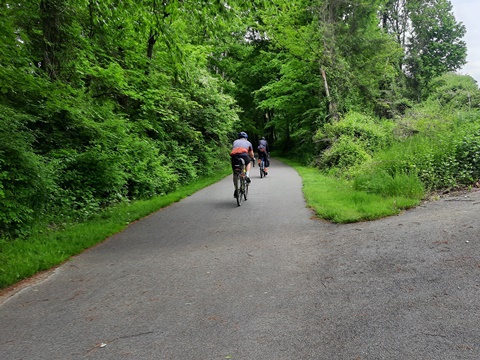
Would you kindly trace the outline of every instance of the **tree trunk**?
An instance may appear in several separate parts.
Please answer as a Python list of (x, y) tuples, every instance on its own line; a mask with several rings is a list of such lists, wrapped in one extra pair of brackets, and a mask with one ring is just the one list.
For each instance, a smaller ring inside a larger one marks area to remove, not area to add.
[(151, 30), (147, 45), (147, 55), (148, 59), (152, 59), (154, 46), (158, 38), (158, 34), (156, 30)]
[(60, 61), (57, 54), (61, 49), (63, 41), (61, 31), (63, 0), (42, 0), (40, 3), (40, 15), (43, 33), (44, 43), (43, 59), (42, 64), (44, 69), (52, 80), (56, 80), (58, 77), (60, 69)]
[(324, 86), (325, 91), (328, 103), (328, 112), (329, 118), (334, 119), (338, 119), (338, 115), (336, 111), (336, 105), (332, 100), (330, 94), (328, 83), (327, 79), (326, 74), (320, 63), (319, 62), (320, 70), (320, 71), (322, 75)]

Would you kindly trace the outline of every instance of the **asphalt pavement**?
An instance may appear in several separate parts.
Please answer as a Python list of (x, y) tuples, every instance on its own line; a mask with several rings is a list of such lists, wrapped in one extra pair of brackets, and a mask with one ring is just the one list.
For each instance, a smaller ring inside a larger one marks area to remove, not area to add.
[(292, 168), (273, 160), (269, 175), (261, 180), (257, 168), (253, 168), (249, 197), (239, 208), (233, 196), (233, 181), (229, 177), (183, 200), (130, 225), (127, 229), (72, 259), (24, 289), (4, 296), (0, 308), (0, 359), (66, 360), (71, 359), (252, 359), (256, 360), (337, 359), (359, 360), (374, 359), (480, 359), (480, 191), (427, 203), (397, 216), (371, 222), (337, 225), (315, 219), (303, 200), (301, 179)]

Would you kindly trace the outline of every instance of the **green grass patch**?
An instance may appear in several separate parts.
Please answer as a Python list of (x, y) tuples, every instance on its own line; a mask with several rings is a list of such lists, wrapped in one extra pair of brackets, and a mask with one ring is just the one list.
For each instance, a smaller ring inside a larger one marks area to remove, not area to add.
[(416, 173), (406, 173), (402, 172), (391, 175), (385, 171), (377, 170), (366, 174), (358, 175), (354, 180), (354, 189), (367, 192), (368, 193), (380, 195), (386, 197), (402, 197), (416, 199), (420, 199), (424, 197), (424, 187)]
[(367, 191), (359, 190), (354, 187), (354, 182), (325, 175), (316, 168), (304, 166), (287, 159), (281, 159), (285, 162), (294, 167), (302, 178), (303, 182), (303, 192), (308, 206), (313, 209), (318, 217), (324, 219), (337, 223), (349, 223), (369, 220), (373, 220), (397, 214), (401, 211), (415, 206), (420, 203), (421, 197), (418, 197), (419, 193), (411, 197), (400, 195), (384, 195), (372, 193)]
[(226, 165), (211, 176), (202, 178), (190, 184), (184, 186), (172, 193), (147, 200), (141, 200), (130, 203), (121, 204), (99, 213), (97, 217), (84, 223), (65, 225), (63, 229), (30, 236), (25, 239), (9, 241), (0, 240), (0, 289), (10, 286), (41, 271), (49, 269), (62, 263), (71, 257), (103, 241), (110, 236), (123, 230), (132, 222), (142, 218), (156, 211), (180, 200), (218, 181), (231, 173), (230, 165)]

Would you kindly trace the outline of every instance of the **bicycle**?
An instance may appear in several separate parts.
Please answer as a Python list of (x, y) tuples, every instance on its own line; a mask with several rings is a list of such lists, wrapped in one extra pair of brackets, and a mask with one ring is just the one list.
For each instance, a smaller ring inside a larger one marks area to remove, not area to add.
[(241, 163), (234, 163), (234, 171), (233, 175), (235, 190), (234, 196), (236, 199), (238, 206), (241, 206), (242, 200), (247, 200), (248, 193), (248, 189), (249, 185), (246, 180), (246, 167), (243, 159), (240, 157)]
[(260, 177), (262, 178), (267, 176), (268, 174), (268, 173), (265, 169), (269, 166), (269, 162), (268, 159), (270, 156), (270, 154), (268, 153), (264, 153), (263, 155), (259, 153), (259, 165)]
[(263, 157), (262, 156), (259, 166), (260, 176), (262, 179), (265, 175), (266, 177), (265, 168), (265, 162)]

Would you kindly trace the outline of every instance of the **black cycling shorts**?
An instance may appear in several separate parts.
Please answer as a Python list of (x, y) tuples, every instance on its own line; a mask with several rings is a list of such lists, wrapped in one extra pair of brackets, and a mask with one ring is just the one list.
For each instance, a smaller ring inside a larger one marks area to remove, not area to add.
[(250, 156), (246, 153), (241, 153), (243, 154), (236, 154), (232, 156), (231, 155), (232, 170), (235, 170), (235, 158), (241, 158), (244, 160), (245, 166), (249, 164), (251, 160)]

